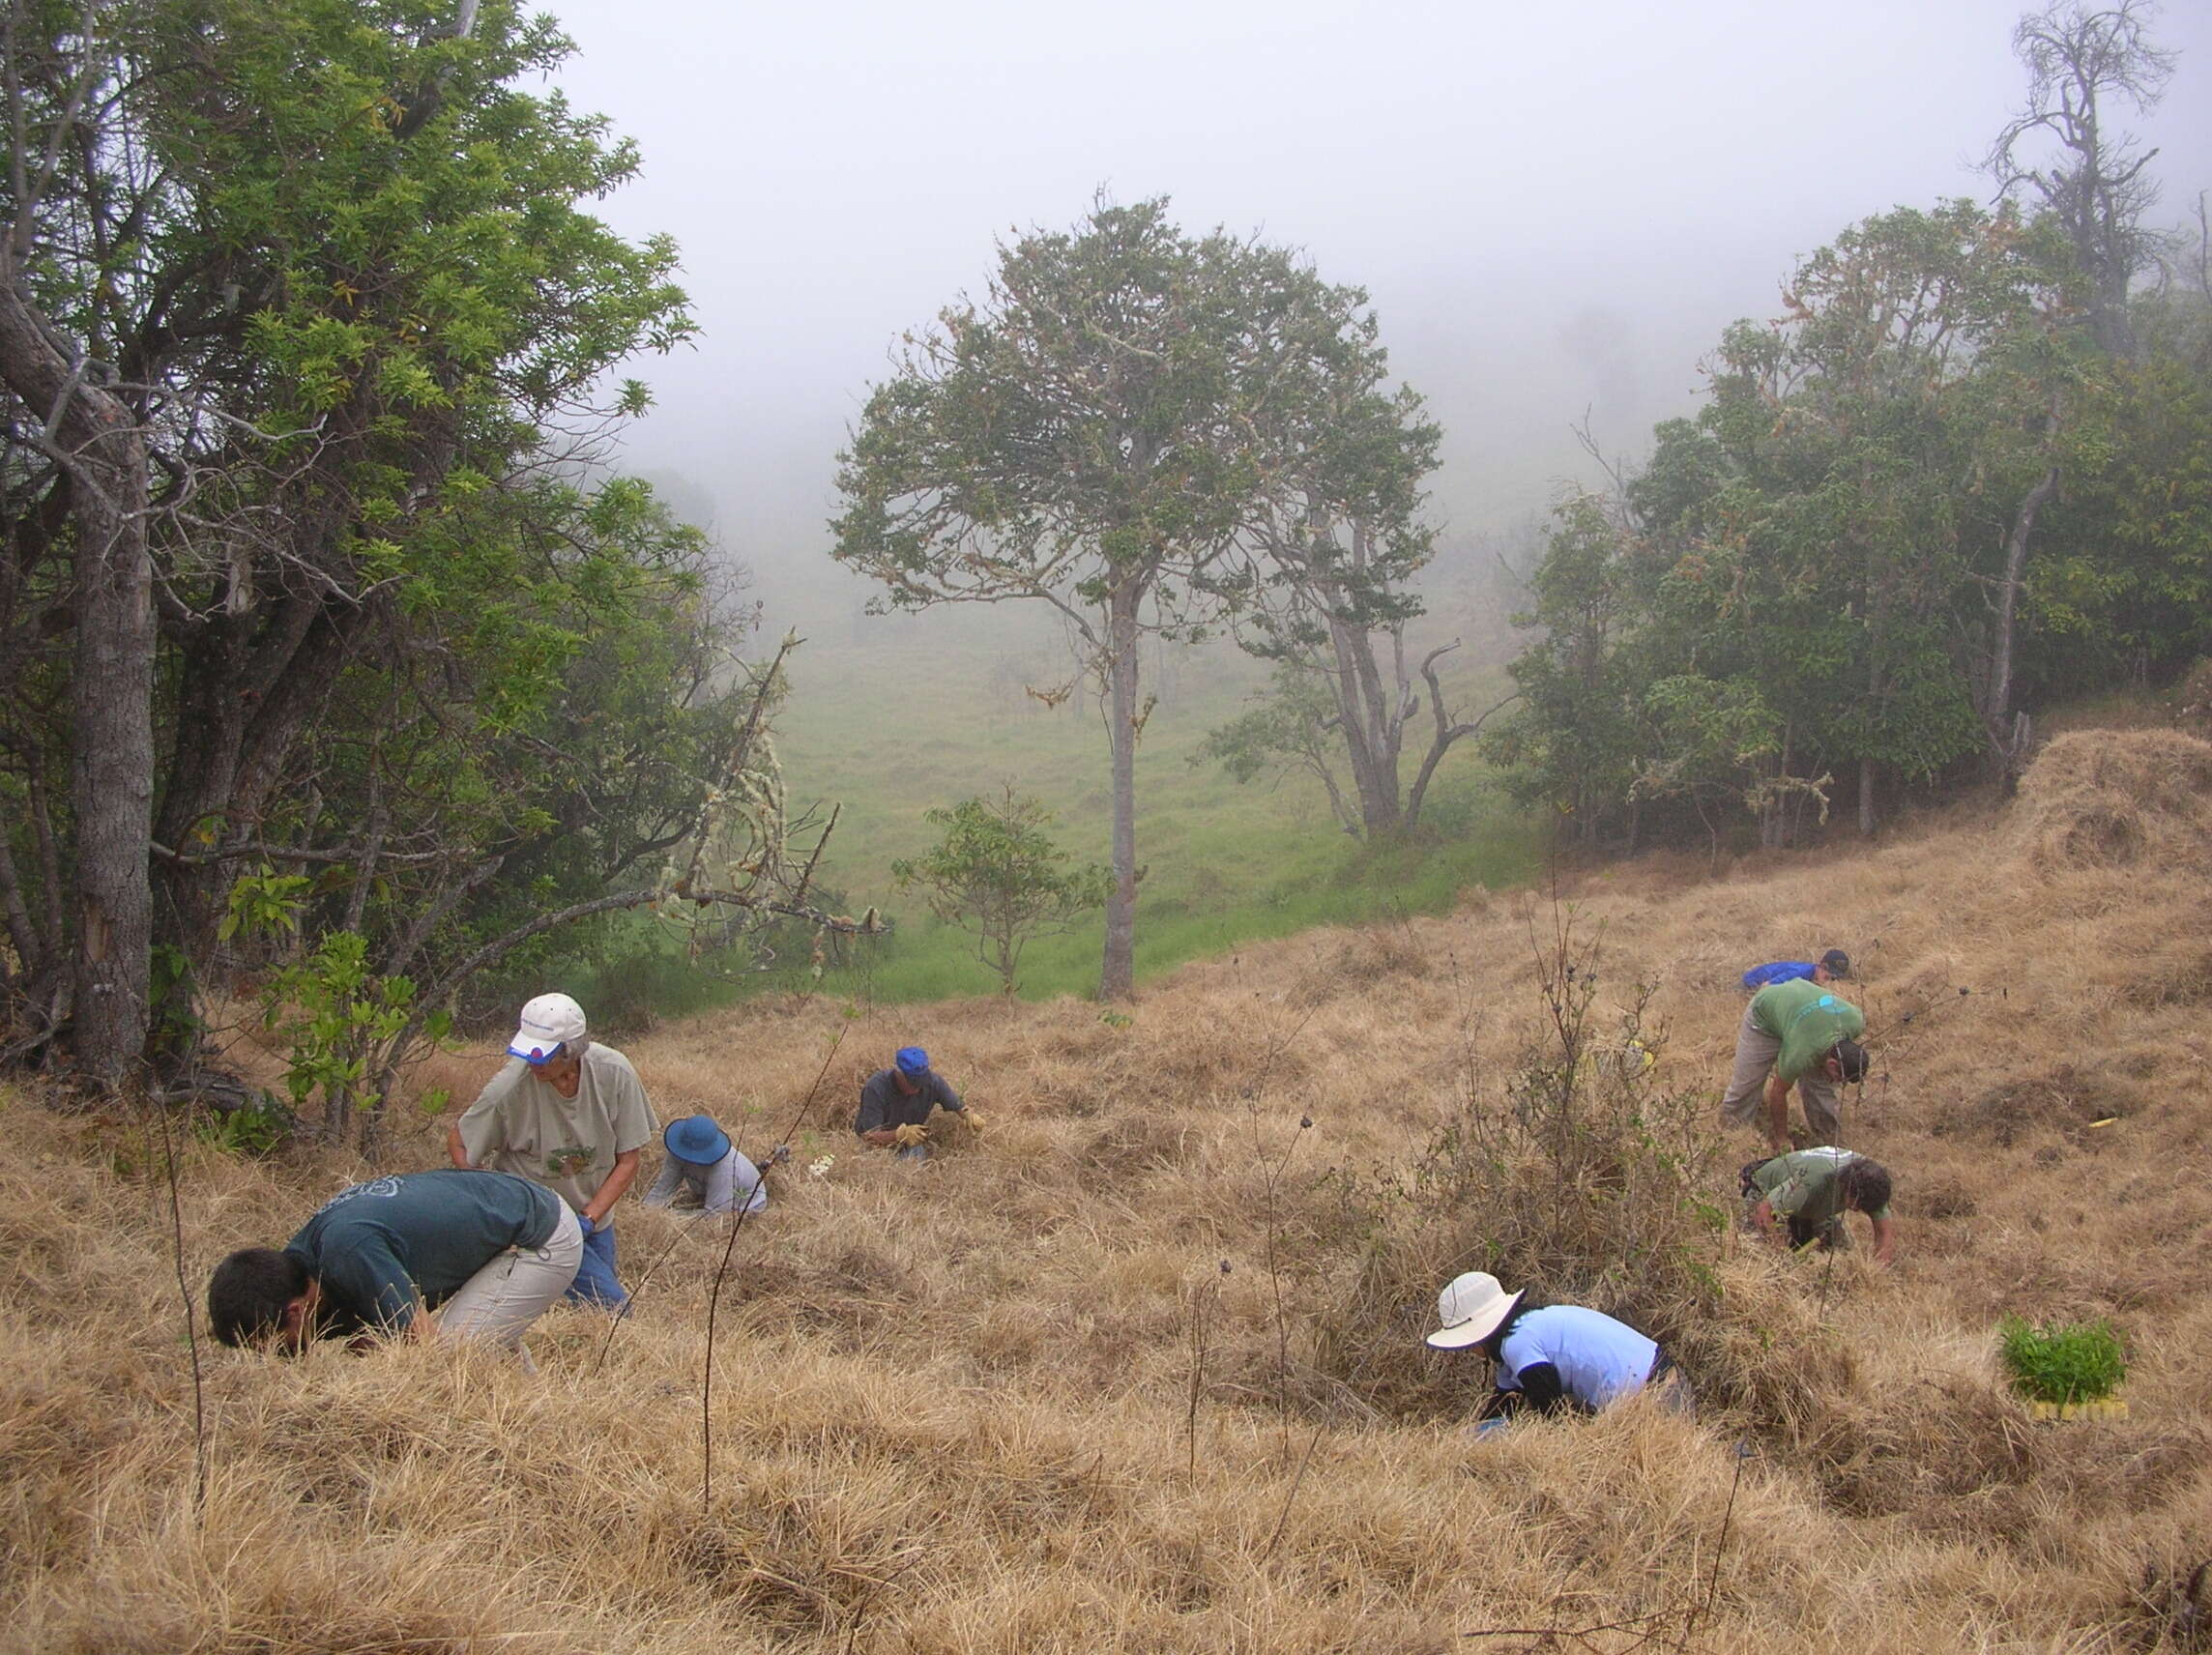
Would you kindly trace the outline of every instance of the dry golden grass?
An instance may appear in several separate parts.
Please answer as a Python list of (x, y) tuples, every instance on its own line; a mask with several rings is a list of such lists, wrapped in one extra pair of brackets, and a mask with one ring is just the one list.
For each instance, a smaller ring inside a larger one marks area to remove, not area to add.
[[(1479, 1211), (1381, 1223), (1344, 1192), (1387, 1185), (1457, 1110), (1495, 1107), (1538, 1017), (1531, 965), (1555, 920), (1547, 903), (1490, 897), (1448, 918), (1309, 935), (1186, 969), (1113, 1024), (1087, 1002), (968, 1002), (848, 1018), (827, 1003), (786, 1003), (668, 1028), (629, 1049), (664, 1118), (705, 1108), (760, 1150), (800, 1120), (800, 1153), (739, 1239), (718, 1322), (711, 1498), (702, 1495), (702, 1338), (721, 1233), (630, 1206), (621, 1222), (632, 1320), (558, 1310), (533, 1332), (537, 1378), (483, 1352), (322, 1350), (293, 1365), (205, 1350), (207, 1496), (195, 1504), (193, 1413), (158, 1136), (146, 1121), (54, 1115), (20, 1091), (0, 1101), (13, 1152), (0, 1173), (0, 1646), (34, 1650), (1408, 1651), (1638, 1647), (2088, 1651), (2191, 1647), (2189, 1573), (2212, 1553), (2212, 1314), (2203, 1008), (2212, 992), (2212, 747), (2165, 732), (2061, 737), (2004, 819), (1949, 825), (1877, 850), (1703, 875), (1701, 858), (1638, 863), (1585, 879), (1570, 898), (1577, 932), (1601, 938), (1599, 1026), (1651, 982), (1652, 1088), (1716, 1089), (1727, 1072), (1743, 964), (1840, 944), (1856, 960), (1878, 1060), (1846, 1122), (1896, 1173), (1903, 1256), (1887, 1274), (1855, 1256), (1784, 1260), (1713, 1241), (1711, 1310), (1667, 1331), (1709, 1407), (1694, 1425), (1642, 1408), (1470, 1441), (1455, 1428), (1487, 1376), (1417, 1346), (1435, 1288), (1486, 1229)], [(2109, 1315), (2130, 1338), (2129, 1424), (2032, 1425), (1996, 1380), (1992, 1325), (2007, 1308), (2037, 1318)], [(282, 1236), (359, 1166), (307, 1149), (249, 1164), (189, 1142), (181, 1158), (183, 1238), (193, 1293), (222, 1251)], [(991, 1118), (918, 1169), (859, 1151), (843, 1130), (859, 1076), (914, 1037)], [(439, 1059), (418, 1081), (470, 1096), (489, 1057)], [(443, 1121), (403, 1127), (399, 1160), (438, 1165)], [(1756, 1146), (1734, 1140), (1710, 1160), (1716, 1199)], [(1472, 1633), (1605, 1626), (1578, 1641)]]

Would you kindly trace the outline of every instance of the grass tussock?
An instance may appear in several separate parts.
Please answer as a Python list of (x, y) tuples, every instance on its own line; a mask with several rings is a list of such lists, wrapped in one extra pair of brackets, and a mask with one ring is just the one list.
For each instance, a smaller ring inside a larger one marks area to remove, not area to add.
[[(730, 1255), (710, 1396), (703, 1337), (727, 1232), (629, 1205), (618, 1228), (637, 1308), (625, 1323), (562, 1308), (533, 1330), (536, 1377), (491, 1355), (429, 1348), (278, 1363), (201, 1346), (204, 1495), (160, 1134), (138, 1116), (66, 1116), (0, 1092), (0, 1594), (6, 1647), (46, 1651), (1252, 1651), (1810, 1647), (2093, 1652), (2204, 1648), (2203, 1564), (2212, 1549), (2212, 1304), (2202, 1266), (2212, 1212), (2193, 916), (2212, 910), (2202, 831), (2212, 749), (2146, 731), (2053, 744), (2008, 819), (1710, 879), (1685, 863), (1636, 864), (1588, 876), (1561, 907), (1491, 898), (1455, 915), (1309, 934), (1188, 967), (1112, 1018), (1088, 1002), (959, 1001), (889, 1013), (801, 997), (665, 1026), (628, 1047), (664, 1118), (707, 1109), (756, 1154), (788, 1135), (797, 1151)], [(1845, 1136), (1895, 1174), (1902, 1256), (1881, 1272), (1860, 1252), (1776, 1256), (1732, 1230), (1735, 1167), (1757, 1147), (1714, 1121), (1749, 962), (1845, 946), (1874, 1031), (1875, 1072), (1845, 1103)], [(1621, 1314), (1663, 1338), (1702, 1399), (1694, 1423), (1635, 1404), (1596, 1419), (1461, 1434), (1488, 1375), (1420, 1344), (1442, 1280), (1466, 1267)], [(303, 1145), (246, 1159), (177, 1135), (185, 1269), (195, 1296), (222, 1251), (283, 1236), (359, 1164)], [(2005, 1315), (2042, 1323), (2109, 1321), (2127, 1340), (2129, 1422), (2032, 1424), (1997, 1369)], [(847, 1130), (859, 1078), (916, 1039), (988, 1118), (980, 1133), (946, 1125), (925, 1167), (860, 1151)], [(468, 1099), (498, 1058), (449, 1053), (420, 1079)], [(399, 1165), (439, 1165), (444, 1120), (394, 1120)], [(2068, 828), (2126, 806), (2129, 829)]]

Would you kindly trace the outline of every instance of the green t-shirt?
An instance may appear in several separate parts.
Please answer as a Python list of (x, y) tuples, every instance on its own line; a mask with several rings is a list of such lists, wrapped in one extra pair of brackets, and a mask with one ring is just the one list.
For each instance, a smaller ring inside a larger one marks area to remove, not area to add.
[[(1861, 1158), (1856, 1152), (1833, 1147), (1820, 1147), (1773, 1157), (1750, 1175), (1776, 1215), (1798, 1218), (1812, 1230), (1824, 1227), (1841, 1213), (1842, 1205), (1836, 1176), (1844, 1167)], [(1886, 1220), (1889, 1215), (1887, 1205), (1868, 1216)]]
[(336, 1333), (375, 1327), (396, 1332), (410, 1325), (419, 1301), (431, 1309), (452, 1294), (487, 1263), (509, 1249), (542, 1247), (560, 1221), (557, 1197), (527, 1180), (505, 1175), (449, 1169), (377, 1178), (341, 1191), (313, 1215), (283, 1249), (319, 1281)]
[(1863, 1013), (1823, 987), (1807, 979), (1774, 984), (1757, 993), (1751, 1003), (1752, 1021), (1782, 1043), (1774, 1070), (1785, 1083), (1794, 1083), (1824, 1060), (1840, 1039), (1857, 1037), (1865, 1029)]

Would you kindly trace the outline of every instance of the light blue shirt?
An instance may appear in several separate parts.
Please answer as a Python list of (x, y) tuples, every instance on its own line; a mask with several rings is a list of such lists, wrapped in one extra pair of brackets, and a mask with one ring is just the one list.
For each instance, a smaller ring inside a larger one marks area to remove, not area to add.
[(1502, 1343), (1496, 1382), (1499, 1390), (1519, 1391), (1521, 1369), (1546, 1362), (1557, 1369), (1564, 1394), (1595, 1411), (1643, 1388), (1659, 1351), (1656, 1343), (1616, 1320), (1580, 1306), (1552, 1306), (1531, 1311), (1520, 1318)]

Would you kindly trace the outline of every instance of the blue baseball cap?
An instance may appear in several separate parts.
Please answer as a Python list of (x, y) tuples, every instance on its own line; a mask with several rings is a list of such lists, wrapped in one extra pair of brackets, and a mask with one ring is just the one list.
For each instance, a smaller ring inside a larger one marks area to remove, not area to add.
[(895, 1054), (894, 1062), (899, 1072), (912, 1080), (928, 1074), (930, 1067), (929, 1058), (925, 1050), (917, 1046), (900, 1048)]
[(731, 1149), (731, 1140), (710, 1116), (697, 1115), (673, 1121), (663, 1132), (665, 1149), (676, 1159), (692, 1165), (711, 1166), (719, 1162)]

